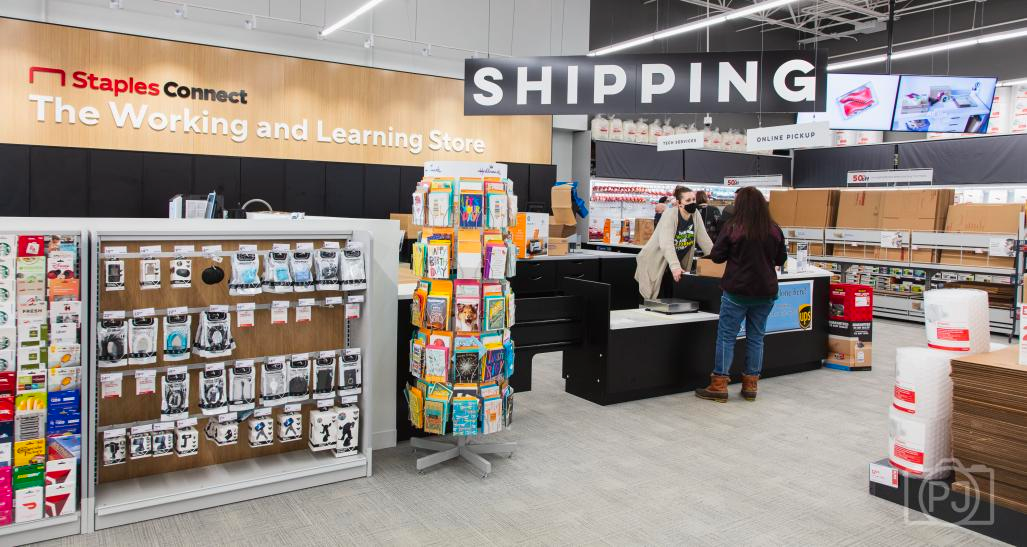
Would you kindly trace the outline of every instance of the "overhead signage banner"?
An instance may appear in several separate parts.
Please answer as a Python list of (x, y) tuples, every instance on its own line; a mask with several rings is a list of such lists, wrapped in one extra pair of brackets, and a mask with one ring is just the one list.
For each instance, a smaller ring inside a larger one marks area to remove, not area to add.
[(768, 51), (674, 54), (657, 54), (469, 59), (465, 61), (464, 102), (466, 115), (583, 114), (606, 112), (624, 113), (688, 113), (811, 112), (824, 109), (826, 55), (810, 51)]
[(724, 177), (724, 185), (741, 187), (750, 186), (762, 187), (779, 186), (783, 186), (783, 177), (780, 173), (776, 175), (742, 176)]
[(891, 170), (849, 171), (847, 177), (847, 184), (854, 185), (891, 184), (900, 183), (931, 183), (933, 180), (933, 169), (929, 168), (923, 169)]
[(747, 150), (751, 152), (781, 149), (789, 149), (832, 146), (832, 133), (827, 122), (808, 123), (760, 128), (754, 128), (747, 130)]
[(657, 141), (657, 151), (668, 151), (690, 149), (699, 149), (704, 147), (704, 132), (690, 132), (688, 133), (660, 136)]

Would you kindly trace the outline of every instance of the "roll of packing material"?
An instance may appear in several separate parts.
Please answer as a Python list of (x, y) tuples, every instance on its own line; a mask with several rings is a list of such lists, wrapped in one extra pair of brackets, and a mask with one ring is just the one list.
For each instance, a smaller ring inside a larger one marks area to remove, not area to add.
[(951, 416), (924, 418), (913, 416), (893, 408), (889, 408), (889, 461), (895, 467), (911, 475), (928, 479), (944, 477), (950, 469), (951, 449)]
[(917, 347), (899, 347), (896, 353), (896, 374), (893, 392), (893, 408), (918, 417), (931, 418), (951, 415), (952, 403), (951, 359), (962, 356), (958, 353)]
[(924, 309), (928, 346), (934, 349), (961, 352), (964, 356), (988, 352), (990, 348), (990, 328), (987, 292), (975, 289), (937, 289), (924, 292)]

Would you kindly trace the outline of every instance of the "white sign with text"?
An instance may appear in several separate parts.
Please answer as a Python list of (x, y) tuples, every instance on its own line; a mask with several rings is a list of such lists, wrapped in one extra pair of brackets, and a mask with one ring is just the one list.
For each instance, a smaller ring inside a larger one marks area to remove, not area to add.
[(680, 134), (666, 135), (662, 136), (657, 139), (657, 151), (666, 151), (690, 149), (700, 149), (704, 147), (704, 134), (701, 132), (690, 132)]
[(781, 149), (788, 149), (831, 146), (832, 140), (832, 134), (828, 122), (815, 122), (799, 124), (747, 129), (747, 151), (751, 152)]

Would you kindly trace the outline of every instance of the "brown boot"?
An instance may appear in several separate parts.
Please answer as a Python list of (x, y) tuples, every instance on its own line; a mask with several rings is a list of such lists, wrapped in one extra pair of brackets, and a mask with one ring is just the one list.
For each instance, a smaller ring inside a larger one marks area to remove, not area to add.
[(727, 402), (728, 396), (727, 384), (729, 380), (729, 376), (723, 376), (715, 374), (711, 374), (711, 382), (709, 387), (697, 389), (695, 393), (697, 397), (722, 403)]
[(755, 401), (757, 394), (757, 386), (759, 375), (742, 375), (742, 387), (741, 394), (744, 399), (748, 401)]

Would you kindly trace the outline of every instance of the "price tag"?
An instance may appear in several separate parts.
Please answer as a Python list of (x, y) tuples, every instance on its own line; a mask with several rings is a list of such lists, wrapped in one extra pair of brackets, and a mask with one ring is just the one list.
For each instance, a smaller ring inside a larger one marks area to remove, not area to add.
[(188, 419), (176, 420), (176, 428), (182, 428), (194, 426), (197, 424), (197, 418), (186, 418)]
[(176, 366), (172, 367), (168, 367), (166, 371), (166, 375), (178, 375), (185, 374), (188, 370), (188, 366)]
[(174, 429), (174, 424), (170, 422), (161, 422), (152, 424), (152, 429), (154, 432), (165, 431), (169, 431)]
[(254, 417), (263, 417), (270, 416), (272, 412), (271, 408), (263, 407), (254, 409), (253, 414)]
[(104, 253), (110, 255), (123, 254), (127, 254), (127, 247), (123, 246), (111, 246), (104, 248)]
[(311, 322), (311, 307), (307, 306), (298, 306), (296, 309), (296, 317), (295, 319), (297, 323), (306, 322)]
[(250, 327), (254, 326), (254, 313), (255, 303), (241, 303), (236, 306), (237, 314), (237, 326), (241, 328)]
[(989, 238), (989, 256), (1002, 257), (1011, 257), (1015, 256), (1016, 244), (1016, 240), (1013, 238)]
[(122, 388), (123, 372), (112, 372), (110, 373), (104, 373), (100, 375), (101, 387), (101, 397), (105, 399), (120, 398), (122, 395)]
[(302, 298), (297, 300), (297, 306), (306, 306), (308, 307), (316, 305), (315, 299), (311, 298)]
[(325, 306), (341, 305), (343, 302), (343, 298), (340, 296), (335, 296), (331, 297), (325, 297)]
[(324, 399), (316, 400), (317, 409), (323, 410), (331, 407), (334, 403), (333, 398), (328, 398)]
[(146, 395), (156, 393), (156, 370), (152, 369), (147, 369), (145, 370), (139, 370), (135, 371), (135, 379), (136, 395)]
[(104, 438), (107, 439), (121, 437), (125, 436), (126, 432), (126, 428), (117, 428), (104, 431)]
[(195, 245), (174, 245), (174, 253), (195, 253)]
[(222, 253), (222, 245), (203, 245), (202, 248), (202, 252), (205, 254)]
[(340, 404), (354, 404), (358, 403), (358, 396), (354, 395), (350, 396), (344, 396), (340, 397)]
[(162, 245), (150, 245), (148, 246), (140, 246), (139, 253), (143, 255), (151, 255), (155, 254), (162, 253)]
[(211, 312), (220, 313), (225, 313), (229, 312), (229, 305), (211, 305), (207, 307), (207, 311)]
[(104, 311), (102, 315), (102, 319), (107, 320), (124, 320), (126, 315), (124, 310), (110, 310), (108, 311)]
[(346, 301), (349, 303), (362, 303), (365, 301), (365, 297), (362, 293), (358, 295), (348, 295)]
[(345, 311), (345, 315), (346, 319), (360, 319), (360, 311), (361, 307), (360, 304), (346, 304)]
[(272, 244), (272, 251), (287, 251), (291, 250), (290, 244), (286, 243), (276, 243)]
[(204, 366), (204, 370), (207, 372), (222, 370), (226, 367), (224, 362), (215, 362), (213, 363), (206, 363)]
[(328, 249), (339, 249), (341, 244), (337, 241), (324, 241), (323, 244), (323, 248)]
[(143, 425), (135, 426), (131, 428), (131, 434), (133, 435), (146, 433), (150, 433), (153, 429), (153, 424), (147, 424)]
[(253, 244), (240, 244), (238, 247), (238, 251), (243, 252), (257, 252), (257, 245)]
[(168, 316), (188, 315), (188, 307), (180, 306), (181, 307), (168, 308), (166, 312)]
[(284, 406), (284, 411), (288, 413), (295, 412), (299, 412), (301, 409), (302, 404), (295, 403), (293, 404), (288, 404)]
[(226, 423), (230, 422), (237, 421), (238, 417), (237, 413), (233, 412), (227, 412), (229, 413), (224, 413), (217, 416), (218, 423)]
[(300, 250), (313, 251), (314, 247), (312, 242), (300, 242), (296, 244), (296, 250)]
[(271, 309), (271, 324), (284, 324), (288, 323), (288, 315), (289, 301), (273, 301)]
[(869, 463), (869, 481), (893, 488), (898, 488), (898, 470), (890, 466), (876, 463)]
[(322, 358), (334, 358), (336, 355), (336, 351), (332, 350), (328, 350), (330, 351), (323, 351), (319, 352), (319, 357)]
[(150, 317), (155, 315), (155, 308), (144, 308), (142, 309), (137, 309), (133, 310), (133, 318), (139, 318)]
[(300, 353), (298, 354), (293, 354), (290, 358), (294, 361), (298, 361), (307, 360), (311, 354), (307, 353)]

